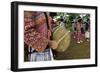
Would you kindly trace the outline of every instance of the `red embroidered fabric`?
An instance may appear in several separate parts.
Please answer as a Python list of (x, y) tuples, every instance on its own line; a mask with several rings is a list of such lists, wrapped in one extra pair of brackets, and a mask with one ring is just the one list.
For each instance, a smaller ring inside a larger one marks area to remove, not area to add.
[(35, 13), (36, 14), (32, 13), (33, 14), (35, 15), (31, 15), (31, 16), (27, 18), (28, 17), (24, 17), (24, 25), (25, 23), (24, 32), (24, 42), (28, 45), (35, 49), (35, 50), (39, 52), (43, 52), (46, 48), (47, 47), (50, 36), (50, 30), (48, 34), (48, 29), (46, 23), (46, 18), (45, 20), (44, 16), (43, 12), (41, 12), (37, 13), (39, 12)]

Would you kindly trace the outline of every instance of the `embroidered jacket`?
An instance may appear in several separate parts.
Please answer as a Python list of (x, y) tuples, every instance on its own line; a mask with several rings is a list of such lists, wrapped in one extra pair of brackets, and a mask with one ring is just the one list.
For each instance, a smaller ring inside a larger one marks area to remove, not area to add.
[[(46, 48), (50, 39), (51, 33), (47, 26), (46, 16), (45, 16), (44, 12), (36, 12), (28, 11), (24, 11), (24, 27), (25, 25), (24, 30), (24, 42), (28, 45), (35, 49), (35, 50), (39, 52), (43, 52)], [(49, 26), (50, 28), (50, 20), (51, 20), (48, 14), (47, 14)]]

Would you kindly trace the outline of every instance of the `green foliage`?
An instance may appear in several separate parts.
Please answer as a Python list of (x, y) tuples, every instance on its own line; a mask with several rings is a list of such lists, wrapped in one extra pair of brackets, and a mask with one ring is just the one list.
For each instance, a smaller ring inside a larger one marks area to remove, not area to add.
[(73, 29), (71, 29), (72, 23), (72, 22), (76, 22), (78, 19), (82, 18), (84, 23), (85, 21), (86, 23), (87, 19), (90, 19), (90, 14), (80, 13), (67, 13), (61, 12), (57, 12), (57, 14), (58, 15), (54, 16), (54, 20), (55, 19), (59, 21), (61, 17), (62, 16), (63, 16), (65, 23), (66, 21), (65, 26), (71, 30)]

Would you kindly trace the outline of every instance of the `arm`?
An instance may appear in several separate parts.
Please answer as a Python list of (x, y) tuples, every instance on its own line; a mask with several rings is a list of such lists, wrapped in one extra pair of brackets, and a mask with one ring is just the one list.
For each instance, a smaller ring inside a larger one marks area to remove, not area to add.
[(29, 45), (37, 51), (39, 52), (43, 52), (47, 46), (49, 41), (48, 39), (42, 36), (41, 35), (40, 33), (36, 32), (34, 28), (32, 29), (30, 29), (24, 32), (24, 40), (27, 45)]

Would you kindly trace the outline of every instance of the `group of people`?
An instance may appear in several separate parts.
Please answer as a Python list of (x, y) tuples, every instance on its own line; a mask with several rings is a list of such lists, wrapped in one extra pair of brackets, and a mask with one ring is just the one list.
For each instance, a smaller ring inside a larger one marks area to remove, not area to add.
[[(56, 22), (58, 21), (53, 20), (53, 16), (57, 14), (46, 12), (39, 12), (29, 11), (25, 11), (24, 14), (24, 44), (25, 42), (24, 46), (25, 44), (24, 49), (25, 53), (24, 54), (24, 61), (48, 61), (53, 59), (54, 55), (56, 55), (55, 49), (56, 49), (58, 45), (56, 41), (51, 38), (52, 30), (52, 28), (56, 26), (57, 24)], [(90, 25), (90, 21), (88, 18), (87, 20), (84, 24), (82, 19), (77, 20), (79, 21), (73, 22), (72, 26), (73, 24), (73, 31), (74, 35), (73, 33), (75, 39), (77, 40), (77, 43), (79, 43), (83, 42), (84, 36), (87, 40), (88, 41), (89, 41)], [(62, 26), (66, 25), (64, 23), (64, 21), (61, 17), (60, 24)], [(26, 58), (28, 59), (25, 59)]]
[(89, 41), (90, 37), (90, 19), (87, 19), (86, 23), (85, 21), (84, 23), (82, 19), (80, 19), (78, 20), (74, 22), (73, 22), (72, 26), (73, 30), (73, 38), (75, 38), (77, 42), (78, 43), (82, 43), (86, 38), (86, 41)]

